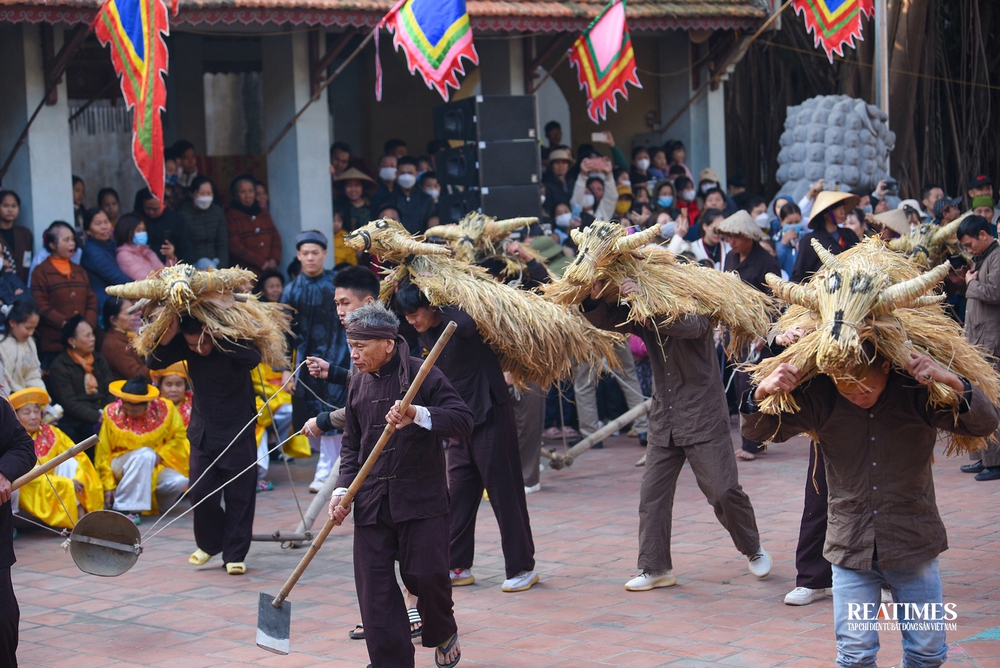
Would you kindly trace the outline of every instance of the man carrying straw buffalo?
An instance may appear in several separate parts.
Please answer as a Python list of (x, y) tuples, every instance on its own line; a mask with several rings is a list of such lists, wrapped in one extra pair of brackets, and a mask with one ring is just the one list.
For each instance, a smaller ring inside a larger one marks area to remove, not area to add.
[(431, 369), (405, 414), (398, 412), (399, 404), (422, 364), (419, 359), (410, 357), (408, 346), (398, 334), (399, 318), (378, 303), (357, 308), (346, 317), (346, 331), (356, 372), (347, 391), (341, 471), (330, 504), (330, 516), (339, 526), (350, 511), (338, 505), (389, 421), (396, 430), (355, 497), (354, 519), (355, 525), (354, 556), (355, 579), (365, 636), (372, 668), (413, 668), (414, 654), (407, 612), (394, 574), (397, 559), (405, 588), (418, 597), (424, 647), (434, 647), (436, 666), (452, 668), (461, 658), (449, 578), (449, 506), (444, 453), (439, 442), (444, 437), (467, 437), (473, 430), (473, 414), (439, 368)]
[[(639, 510), (639, 575), (625, 583), (628, 591), (642, 591), (676, 585), (670, 549), (673, 502), (677, 479), (685, 461), (689, 462), (696, 479), (720, 522), (729, 532), (737, 549), (747, 557), (749, 571), (761, 579), (770, 573), (771, 559), (761, 545), (753, 507), (739, 483), (736, 460), (732, 447), (727, 406), (716, 354), (712, 323), (707, 317), (695, 314), (680, 316), (669, 324), (631, 321), (628, 306), (608, 303), (606, 290), (614, 287), (599, 280), (594, 283), (589, 298), (583, 302), (584, 315), (593, 325), (606, 330), (631, 333), (643, 339), (649, 353), (653, 372), (654, 397), (650, 414), (646, 463), (641, 486)], [(639, 291), (635, 281), (627, 279), (619, 284), (622, 299)]]

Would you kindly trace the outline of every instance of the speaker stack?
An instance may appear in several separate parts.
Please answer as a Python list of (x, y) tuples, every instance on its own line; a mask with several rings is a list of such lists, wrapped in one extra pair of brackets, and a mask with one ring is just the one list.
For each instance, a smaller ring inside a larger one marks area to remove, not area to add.
[(541, 173), (540, 153), (537, 132), (537, 110), (535, 96), (479, 95), (435, 107), (433, 111), (435, 139), (448, 141), (453, 147), (436, 155), (436, 173), (442, 188), (439, 209), (440, 223), (454, 223), (472, 210), (499, 218), (541, 215), (540, 191)]

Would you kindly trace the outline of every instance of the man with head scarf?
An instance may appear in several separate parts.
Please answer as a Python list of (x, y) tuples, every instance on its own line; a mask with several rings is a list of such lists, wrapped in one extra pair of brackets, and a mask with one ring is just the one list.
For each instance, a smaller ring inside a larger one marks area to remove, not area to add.
[(399, 410), (400, 402), (421, 367), (421, 360), (410, 357), (408, 345), (398, 336), (399, 318), (376, 302), (356, 309), (346, 317), (347, 337), (356, 371), (347, 393), (342, 467), (330, 504), (330, 516), (338, 525), (345, 520), (349, 511), (338, 504), (379, 439), (387, 422), (393, 424), (396, 430), (354, 498), (354, 569), (360, 608), (372, 668), (412, 668), (415, 662), (408, 617), (395, 576), (395, 562), (398, 558), (401, 577), (407, 589), (419, 598), (423, 646), (436, 648), (435, 661), (438, 666), (456, 666), (460, 653), (449, 578), (449, 505), (444, 453), (440, 446), (440, 438), (469, 436), (473, 429), (473, 414), (439, 368), (431, 368), (405, 414)]

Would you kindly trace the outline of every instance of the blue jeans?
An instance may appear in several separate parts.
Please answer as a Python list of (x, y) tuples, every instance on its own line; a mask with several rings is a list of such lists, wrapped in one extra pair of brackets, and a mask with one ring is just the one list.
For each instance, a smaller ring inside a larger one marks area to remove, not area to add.
[[(889, 585), (896, 603), (913, 603), (917, 605), (943, 603), (942, 587), (938, 559), (934, 558), (914, 568), (900, 569), (880, 569), (876, 561), (870, 570), (855, 570), (833, 565), (833, 595), (835, 630), (838, 650), (837, 664), (839, 668), (874, 668), (879, 647), (878, 630), (860, 629), (850, 625), (870, 621), (888, 621), (876, 619), (881, 595), (880, 589), (883, 582)], [(932, 668), (943, 665), (947, 657), (944, 630), (909, 630), (901, 628), (905, 668)], [(864, 615), (864, 604), (874, 604), (873, 612)], [(904, 614), (899, 607), (900, 618)]]

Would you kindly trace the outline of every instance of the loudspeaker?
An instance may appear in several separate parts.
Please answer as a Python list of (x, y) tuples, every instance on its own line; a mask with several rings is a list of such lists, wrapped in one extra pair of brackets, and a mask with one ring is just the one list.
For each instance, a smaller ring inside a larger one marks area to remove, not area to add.
[(440, 196), (437, 211), (440, 224), (447, 224), (456, 223), (469, 212), (476, 211), (480, 208), (480, 191), (468, 189), (463, 191), (446, 192), (452, 189), (446, 189)]
[(537, 117), (535, 96), (479, 95), (438, 106), (433, 109), (434, 134), (436, 139), (472, 142), (485, 142), (502, 140), (525, 139), (537, 140)]
[(437, 169), (436, 174), (441, 184), (467, 187), (480, 187), (530, 185), (539, 183), (540, 155), (538, 144), (533, 140), (480, 142), (446, 150), (436, 156)]
[(480, 203), (483, 213), (501, 219), (519, 217), (541, 217), (540, 185), (531, 185), (488, 187), (481, 188), (481, 198)]

